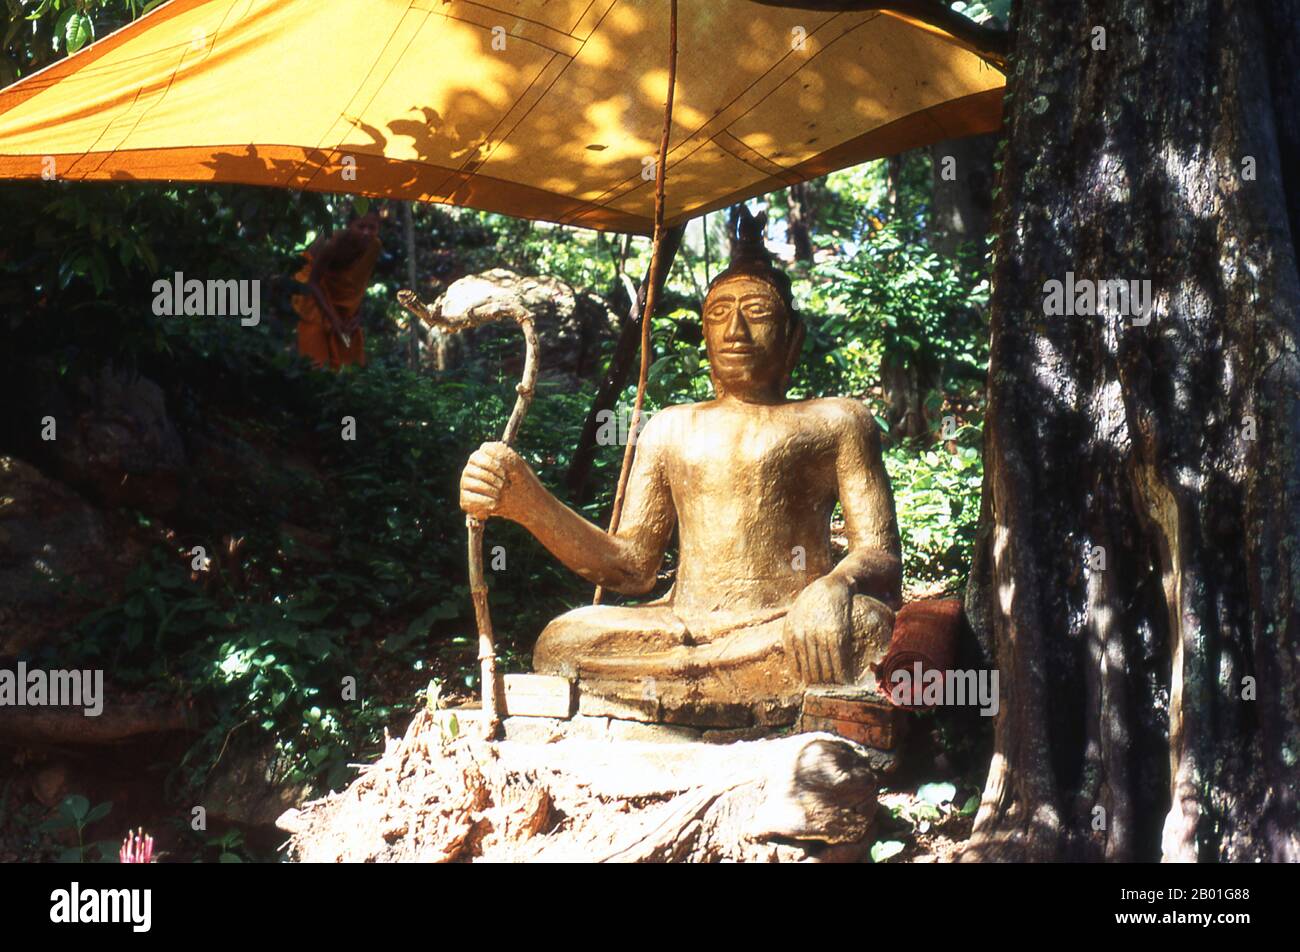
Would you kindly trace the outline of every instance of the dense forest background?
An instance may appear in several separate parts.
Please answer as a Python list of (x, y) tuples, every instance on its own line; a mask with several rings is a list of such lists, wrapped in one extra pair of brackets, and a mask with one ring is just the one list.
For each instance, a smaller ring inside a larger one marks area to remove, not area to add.
[[(473, 616), (466, 581), (462, 516), (454, 503), (461, 464), (476, 446), (500, 431), (512, 401), (521, 348), (513, 332), (486, 329), (451, 348), (409, 324), (393, 293), (412, 284), (429, 301), (457, 277), (502, 268), (535, 282), (544, 344), (541, 386), (519, 447), (547, 485), (595, 521), (607, 520), (622, 446), (598, 441), (590, 470), (576, 462), (586, 422), (649, 263), (649, 242), (451, 208), (378, 202), (385, 248), (364, 308), (369, 366), (335, 375), (316, 371), (296, 353), (291, 279), (306, 248), (368, 204), (343, 196), (228, 186), (84, 186), (55, 183), (5, 184), (0, 199), (6, 229), (0, 237), (0, 401), (0, 661), (52, 668), (102, 668), (130, 716), (94, 744), (51, 721), (0, 724), (0, 857), (90, 859), (115, 855), (119, 839), (91, 844), (137, 818), (171, 816), (173, 850), (199, 859), (263, 857), (273, 844), (255, 837), (295, 795), (340, 787), (417, 705), (477, 691)], [(851, 395), (869, 403), (887, 435), (887, 460), (903, 534), (909, 596), (962, 592), (979, 514), (989, 266), (986, 244), (995, 143), (974, 139), (865, 164), (756, 201), (770, 212), (769, 243), (791, 273), (808, 338), (791, 396)], [(654, 323), (649, 409), (710, 396), (700, 322), (703, 292), (728, 255), (726, 211), (689, 225)], [(592, 595), (516, 526), (491, 523), (486, 545), (503, 547), (505, 562), (488, 580), (506, 670), (527, 670), (532, 643), (547, 620)], [(27, 75), (153, 6), (129, 0), (8, 2), (0, 83)], [(261, 280), (262, 320), (155, 316), (153, 283), (173, 275)], [(950, 743), (940, 722), (933, 727), (964, 774), (960, 802), (982, 785), (982, 763), (959, 757), (981, 734)], [(214, 826), (198, 831), (182, 804), (203, 804)], [(624, 414), (633, 403), (633, 380), (617, 399)], [(355, 441), (341, 438), (344, 417), (355, 418)]]

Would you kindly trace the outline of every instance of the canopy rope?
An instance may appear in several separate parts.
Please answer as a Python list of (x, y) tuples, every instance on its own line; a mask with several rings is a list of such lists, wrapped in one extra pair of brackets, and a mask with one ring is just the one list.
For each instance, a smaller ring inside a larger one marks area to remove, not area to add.
[[(663, 127), (655, 175), (655, 199), (651, 265), (644, 309), (641, 320), (640, 363), (636, 396), (608, 531), (610, 535), (617, 534), (632, 463), (637, 443), (650, 362), (652, 318), (657, 304), (658, 292), (666, 277), (659, 273), (662, 266), (660, 248), (664, 230), (665, 183), (667, 154), (671, 129), (678, 54), (677, 25), (678, 1), (670, 0), (668, 80)], [(604, 588), (597, 586), (592, 604), (600, 604)]]

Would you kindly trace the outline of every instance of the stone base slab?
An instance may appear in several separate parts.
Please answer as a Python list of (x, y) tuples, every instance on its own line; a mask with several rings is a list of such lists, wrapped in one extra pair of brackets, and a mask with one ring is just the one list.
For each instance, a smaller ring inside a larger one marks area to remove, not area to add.
[(783, 727), (793, 725), (799, 713), (800, 698), (765, 698), (749, 701), (731, 701), (701, 698), (690, 683), (646, 679), (642, 682), (582, 679), (578, 683), (578, 709), (581, 714), (674, 725), (699, 729), (741, 729), (755, 727)]
[[(502, 721), (502, 734), (504, 742), (528, 745), (548, 745), (570, 740), (662, 744), (733, 744), (804, 733), (791, 726), (753, 725), (743, 728), (704, 728), (580, 714), (568, 719), (530, 716), (505, 717)], [(452, 717), (457, 722), (456, 733), (461, 734), (480, 731), (481, 709), (477, 707), (463, 707), (437, 711), (435, 717), (446, 734)], [(863, 747), (873, 769), (883, 776), (896, 770), (898, 753), (858, 742)]]

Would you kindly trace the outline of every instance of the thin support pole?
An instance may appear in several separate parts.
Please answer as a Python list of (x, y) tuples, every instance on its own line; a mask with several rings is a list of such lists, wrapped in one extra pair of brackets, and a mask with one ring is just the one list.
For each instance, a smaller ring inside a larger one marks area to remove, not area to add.
[[(615, 535), (618, 528), (638, 437), (651, 354), (651, 327), (662, 279), (660, 270), (663, 265), (659, 252), (663, 234), (667, 153), (671, 129), (677, 67), (678, 40), (677, 36), (678, 0), (670, 0), (668, 85), (665, 103), (664, 121), (656, 169), (654, 223), (650, 279), (641, 324), (641, 356), (637, 390), (627, 443), (622, 461), (608, 533)], [(599, 604), (603, 596), (603, 587), (597, 587), (593, 599), (593, 604)]]

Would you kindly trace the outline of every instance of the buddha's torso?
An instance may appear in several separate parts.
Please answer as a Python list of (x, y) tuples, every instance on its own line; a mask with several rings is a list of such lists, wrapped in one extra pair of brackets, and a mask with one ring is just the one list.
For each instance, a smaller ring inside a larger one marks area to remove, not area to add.
[(816, 400), (765, 406), (717, 401), (673, 408), (673, 436), (664, 466), (677, 516), (680, 546), (678, 572), (672, 599), (675, 611), (683, 617), (717, 612), (762, 610), (786, 606), (810, 582), (832, 569), (828, 524), (837, 498), (836, 463), (844, 416), (830, 402)]

